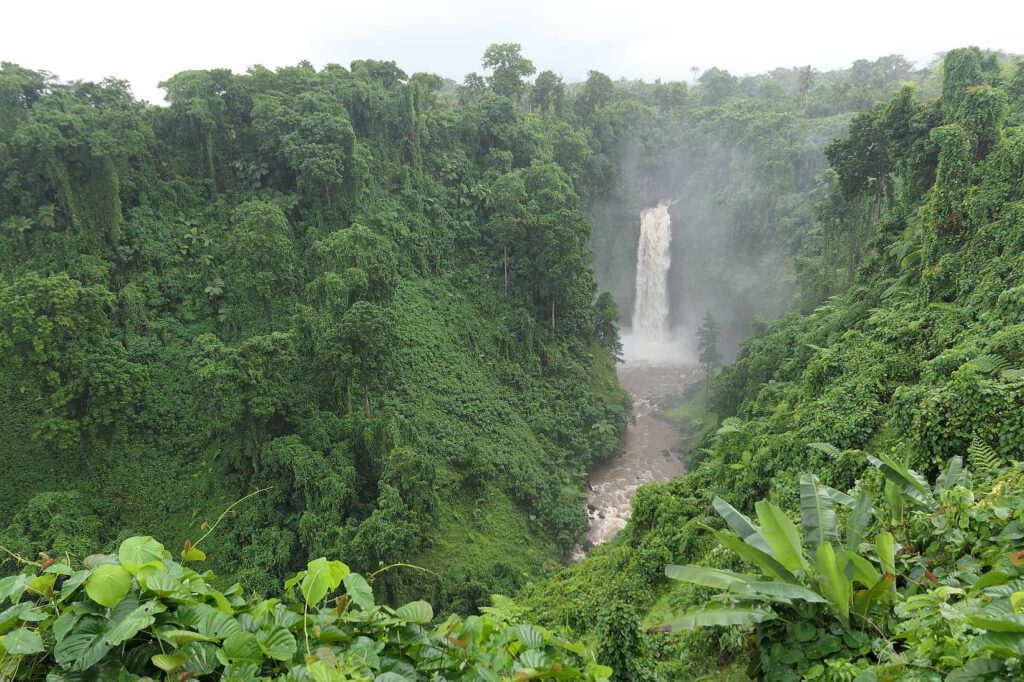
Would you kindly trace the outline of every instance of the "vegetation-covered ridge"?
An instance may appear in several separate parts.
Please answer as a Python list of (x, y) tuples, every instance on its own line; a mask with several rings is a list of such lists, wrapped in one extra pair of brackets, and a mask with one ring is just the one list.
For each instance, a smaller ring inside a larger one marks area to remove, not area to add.
[(366, 574), (382, 563), (416, 560), (434, 573), (387, 572), (374, 587), (388, 604), (427, 594), (441, 607), (468, 613), (492, 591), (512, 591), (540, 567), (567, 554), (586, 526), (579, 498), (589, 463), (618, 449), (630, 407), (614, 376), (617, 312), (610, 296), (597, 297), (589, 256), (590, 229), (578, 197), (596, 189), (586, 176), (592, 154), (585, 125), (526, 110), (520, 87), (532, 69), (514, 46), (495, 46), (485, 58), (492, 75), (454, 91), (433, 74), (406, 74), (392, 62), (360, 61), (344, 67), (188, 71), (166, 80), (168, 107), (138, 103), (122, 81), (60, 83), (48, 74), (5, 63), (0, 70), (0, 431), (6, 470), (0, 481), (0, 544), (21, 555), (82, 556), (144, 531), (178, 544), (244, 492), (262, 488), (210, 542), (212, 564), (257, 593), (270, 597), (311, 556), (339, 556)]
[[(1024, 642), (1020, 611), (1023, 489), (1019, 461), (1024, 450), (1024, 298), (1024, 70), (972, 48), (952, 51), (944, 58), (941, 96), (922, 100), (910, 86), (853, 119), (849, 135), (826, 149), (839, 192), (829, 197), (821, 217), (825, 236), (845, 226), (835, 215), (852, 201), (870, 206), (869, 244), (842, 246), (842, 235), (825, 242), (831, 255), (814, 247), (804, 255), (815, 271), (862, 248), (853, 285), (804, 314), (793, 313), (764, 328), (712, 382), (708, 413), (700, 421), (689, 474), (664, 485), (643, 487), (634, 499), (632, 522), (615, 544), (595, 549), (583, 562), (528, 587), (520, 601), (542, 621), (563, 623), (599, 638), (605, 660), (638, 678), (688, 679), (735, 660), (766, 679), (1019, 679)], [(711, 629), (623, 637), (621, 633), (672, 622), (681, 629), (713, 624)], [(812, 301), (814, 276), (807, 278), (801, 297)], [(595, 627), (592, 614), (617, 603)]]

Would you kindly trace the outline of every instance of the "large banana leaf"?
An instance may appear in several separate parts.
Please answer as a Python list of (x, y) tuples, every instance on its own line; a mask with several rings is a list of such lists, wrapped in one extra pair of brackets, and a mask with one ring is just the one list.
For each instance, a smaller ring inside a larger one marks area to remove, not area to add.
[(834, 503), (849, 507), (854, 506), (855, 500), (850, 495), (819, 482), (820, 490)]
[(823, 542), (817, 549), (817, 562), (818, 576), (821, 586), (821, 591), (828, 599), (834, 613), (844, 625), (848, 625), (849, 617), (851, 590), (851, 585), (849, 581), (839, 568), (834, 551), (831, 545)]
[(837, 519), (832, 500), (823, 490), (820, 482), (814, 474), (804, 473), (800, 478), (801, 521), (804, 534), (804, 542), (809, 548), (813, 556), (816, 547), (822, 543), (838, 544)]
[(772, 550), (772, 554), (789, 572), (807, 570), (807, 564), (803, 554), (800, 534), (793, 523), (781, 508), (765, 500), (756, 502), (755, 508), (761, 525), (762, 533)]
[(866, 559), (857, 554), (846, 550), (841, 550), (837, 556), (837, 562), (843, 572), (851, 581), (855, 581), (860, 583), (866, 587), (870, 587), (876, 584), (882, 576), (876, 568)]
[(890, 509), (892, 522), (897, 525), (902, 524), (904, 518), (905, 498), (899, 486), (890, 480), (885, 480), (883, 493)]
[(881, 471), (903, 494), (905, 498), (916, 504), (932, 509), (937, 505), (925, 479), (918, 473), (908, 468), (901, 462), (886, 455), (874, 456), (868, 454), (867, 458), (870, 463)]
[(810, 589), (800, 585), (778, 581), (759, 580), (753, 576), (745, 575), (726, 570), (709, 568), (695, 565), (668, 565), (665, 570), (666, 575), (670, 578), (707, 587), (726, 590), (746, 598), (763, 598), (788, 604), (795, 600), (819, 603), (827, 602), (822, 596)]
[(801, 585), (797, 585), (776, 581), (755, 581), (742, 585), (738, 585), (731, 591), (738, 592), (742, 596), (764, 596), (772, 600), (789, 604), (793, 600), (800, 600), (813, 603), (827, 603), (827, 600), (815, 591)]
[(730, 590), (747, 585), (757, 580), (757, 578), (722, 569), (708, 568), (696, 565), (668, 565), (665, 569), (666, 576), (672, 579), (717, 589)]
[(869, 589), (863, 590), (859, 590), (853, 595), (854, 612), (860, 619), (866, 623), (868, 617), (871, 609), (882, 597), (888, 593), (890, 588), (894, 582), (895, 576), (891, 573), (886, 573), (875, 583)]
[(713, 501), (713, 506), (731, 528), (747, 543), (766, 553), (771, 554), (771, 549), (758, 527), (752, 523), (750, 519), (744, 515), (723, 499), (716, 496)]
[[(883, 532), (876, 536), (875, 543), (879, 559), (883, 572), (895, 575), (895, 543), (893, 535), (888, 532)], [(890, 595), (896, 597), (896, 586), (894, 581), (889, 586)]]
[(678, 616), (666, 624), (675, 630), (681, 629), (692, 630), (700, 627), (715, 626), (746, 625), (759, 623), (776, 618), (776, 614), (771, 610), (758, 605), (741, 604), (733, 605), (724, 605), (712, 604), (707, 606), (696, 607)]
[(862, 491), (859, 496), (849, 518), (846, 529), (846, 549), (856, 553), (860, 544), (867, 541), (865, 533), (870, 522), (872, 510), (871, 497), (866, 491)]
[(946, 468), (937, 479), (935, 485), (936, 489), (949, 489), (955, 486), (959, 479), (963, 471), (963, 459), (959, 456), (952, 456), (949, 461)]
[(772, 556), (753, 546), (746, 543), (735, 535), (703, 526), (707, 530), (713, 533), (720, 544), (733, 551), (742, 559), (756, 566), (766, 575), (785, 582), (797, 584), (798, 582), (795, 576), (790, 572)]
[(992, 632), (1001, 632), (1024, 633), (1024, 614), (1016, 613), (1010, 598), (994, 600), (975, 615), (968, 618), (968, 622), (974, 627)]

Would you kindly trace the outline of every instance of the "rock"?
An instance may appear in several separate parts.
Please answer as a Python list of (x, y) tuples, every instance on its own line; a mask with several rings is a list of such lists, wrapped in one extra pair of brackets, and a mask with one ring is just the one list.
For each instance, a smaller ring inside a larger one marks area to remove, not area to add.
[(598, 512), (598, 517), (601, 519), (605, 519), (606, 517), (605, 513), (602, 511), (600, 512)]
[(591, 512), (596, 511), (596, 507), (593, 504), (589, 503), (586, 506), (587, 510)]

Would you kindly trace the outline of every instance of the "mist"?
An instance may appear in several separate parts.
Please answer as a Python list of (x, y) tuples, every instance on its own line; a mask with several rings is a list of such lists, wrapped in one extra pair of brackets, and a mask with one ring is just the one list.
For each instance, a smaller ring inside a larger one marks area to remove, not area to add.
[[(717, 348), (727, 363), (735, 358), (743, 341), (764, 328), (765, 324), (800, 305), (795, 256), (819, 239), (819, 207), (834, 183), (823, 150), (832, 140), (843, 136), (854, 114), (867, 106), (860, 93), (868, 82), (874, 90), (893, 91), (903, 82), (914, 81), (923, 92), (936, 87), (931, 70), (915, 70), (909, 61), (894, 55), (872, 61), (861, 60), (844, 70), (820, 73), (810, 67), (777, 69), (757, 77), (738, 78), (717, 68), (704, 72), (694, 86), (619, 82), (617, 88), (632, 95), (651, 91), (651, 108), (622, 107), (621, 117), (629, 121), (628, 132), (611, 139), (619, 164), (614, 170), (613, 191), (583, 200), (594, 225), (593, 245), (595, 268), (600, 288), (612, 292), (619, 304), (626, 362), (693, 363), (697, 356), (696, 332), (707, 312), (722, 326)], [(665, 284), (667, 304), (664, 335), (636, 329), (638, 258), (643, 212), (667, 203), (671, 228)], [(666, 106), (666, 86), (675, 87), (675, 101)]]

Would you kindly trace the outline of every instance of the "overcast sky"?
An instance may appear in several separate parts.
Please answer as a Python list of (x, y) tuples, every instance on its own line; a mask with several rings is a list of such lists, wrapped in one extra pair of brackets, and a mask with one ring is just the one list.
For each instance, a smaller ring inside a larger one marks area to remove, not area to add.
[(241, 72), (254, 63), (276, 68), (306, 59), (318, 66), (331, 62), (346, 65), (358, 58), (394, 59), (406, 72), (429, 71), (460, 80), (468, 71), (479, 70), (480, 55), (491, 42), (518, 42), (540, 70), (551, 69), (570, 80), (581, 80), (591, 68), (614, 77), (688, 81), (691, 67), (719, 66), (737, 74), (761, 73), (777, 66), (812, 64), (822, 70), (845, 66), (857, 59), (899, 53), (923, 65), (937, 52), (968, 45), (1024, 53), (1024, 0), (841, 0), (709, 0), (697, 3), (682, 0), (345, 0), (232, 1), (4, 0), (0, 16), (0, 60), (54, 73), (66, 80), (115, 76), (129, 80), (139, 98), (163, 101), (158, 82), (183, 69), (227, 67)]

